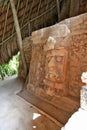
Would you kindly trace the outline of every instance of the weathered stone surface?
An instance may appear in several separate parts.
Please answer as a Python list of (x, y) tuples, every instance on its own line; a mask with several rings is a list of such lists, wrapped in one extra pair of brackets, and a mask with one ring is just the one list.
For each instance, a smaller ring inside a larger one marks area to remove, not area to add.
[(82, 72), (87, 71), (87, 27), (85, 23), (84, 24), (84, 19), (86, 22), (87, 14), (84, 14), (77, 17), (68, 19), (62, 22), (51, 27), (50, 27), (36, 31), (32, 33), (33, 46), (31, 63), (30, 65), (29, 82), (27, 86), (28, 89), (31, 89), (32, 85), (36, 89), (32, 89), (35, 90), (33, 91), (38, 93), (42, 91), (37, 91), (42, 89), (42, 90), (49, 95), (56, 95), (56, 96), (69, 94), (73, 96), (78, 97), (80, 96), (80, 91), (82, 84), (80, 77), (81, 77)]
[(75, 95), (77, 96), (81, 95), (79, 93), (79, 90), (82, 85), (81, 78), (80, 79), (82, 72), (87, 71), (87, 66), (86, 68), (87, 64), (87, 59), (86, 61), (87, 57), (87, 42), (86, 38), (87, 40), (87, 35), (85, 34), (82, 35), (72, 36), (72, 41), (70, 49), (70, 54), (69, 58), (70, 56), (69, 63), (70, 65), (69, 70), (70, 68), (69, 72), (70, 70), (69, 86), (70, 93), (75, 96)]
[(60, 22), (59, 25), (65, 24), (65, 26), (66, 24), (69, 29), (72, 35), (75, 35), (87, 33), (87, 28), (86, 30), (87, 26), (87, 13), (80, 15), (79, 16), (67, 19), (65, 19), (65, 20)]
[[(57, 38), (48, 37), (48, 40), (47, 38), (46, 43), (40, 44), (34, 44), (32, 50), (32, 58), (31, 62), (30, 71), (29, 84), (31, 84), (35, 87), (34, 91), (37, 91), (38, 87), (43, 89), (47, 94), (52, 95), (56, 94), (57, 95), (66, 94), (67, 82), (67, 73), (68, 59), (68, 42), (66, 42), (66, 37), (64, 40), (62, 39), (61, 45), (60, 42), (57, 42)], [(62, 42), (65, 40), (65, 43)], [(29, 85), (27, 86), (31, 87)], [(60, 39), (59, 41), (61, 41)], [(32, 88), (31, 89), (32, 91)]]
[(71, 20), (71, 27), (73, 28), (75, 26), (79, 26), (77, 25), (83, 24), (83, 15), (78, 15), (80, 16), (75, 17), (72, 19)]
[(85, 14), (84, 13), (83, 19), (85, 24), (87, 24), (87, 15)]
[(59, 90), (63, 89), (66, 77), (66, 72), (67, 58), (67, 54), (68, 54), (66, 49), (62, 47), (57, 48), (59, 49), (55, 49), (47, 51), (46, 54), (45, 69), (45, 75), (44, 79), (45, 83), (44, 81), (45, 88), (47, 88), (47, 92), (48, 94), (52, 93), (49, 91), (55, 91), (53, 92), (54, 94), (56, 91), (56, 94), (59, 89), (61, 89)]
[(49, 38), (47, 37), (60, 37), (58, 38), (62, 37), (66, 37), (70, 32), (69, 28), (64, 24), (60, 25), (62, 24), (58, 25), (60, 24), (56, 24), (50, 27), (39, 30), (32, 33), (32, 36), (33, 44), (37, 44), (40, 43), (41, 44), (43, 42), (47, 42), (45, 41)]

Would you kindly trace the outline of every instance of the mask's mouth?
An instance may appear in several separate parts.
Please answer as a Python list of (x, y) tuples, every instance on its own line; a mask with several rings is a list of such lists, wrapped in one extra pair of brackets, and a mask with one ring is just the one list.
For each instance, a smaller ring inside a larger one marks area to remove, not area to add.
[(61, 69), (54, 67), (49, 67), (46, 72), (46, 74), (45, 78), (51, 81), (56, 82), (63, 82), (64, 77), (62, 71), (61, 73)]
[(60, 82), (61, 80), (59, 76), (60, 75), (58, 75), (54, 73), (51, 73), (47, 74), (45, 78), (54, 82)]

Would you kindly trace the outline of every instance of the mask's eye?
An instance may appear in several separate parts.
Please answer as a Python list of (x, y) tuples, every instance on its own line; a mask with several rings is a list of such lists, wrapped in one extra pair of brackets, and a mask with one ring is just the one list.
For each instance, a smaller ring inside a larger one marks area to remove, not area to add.
[(56, 61), (59, 62), (63, 62), (64, 61), (64, 57), (62, 56), (56, 56)]
[(48, 57), (47, 58), (46, 60), (48, 64), (52, 58), (52, 56)]

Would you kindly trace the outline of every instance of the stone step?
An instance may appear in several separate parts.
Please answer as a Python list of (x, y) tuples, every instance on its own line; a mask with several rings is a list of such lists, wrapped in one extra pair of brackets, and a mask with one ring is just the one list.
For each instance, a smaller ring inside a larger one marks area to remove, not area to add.
[[(76, 101), (74, 101), (71, 99), (67, 97), (61, 97), (61, 100), (59, 100), (59, 106), (60, 104), (59, 108), (57, 103), (57, 106), (53, 106), (55, 105), (51, 103), (50, 102), (43, 99), (38, 96), (35, 95), (26, 90), (23, 91), (18, 94), (18, 95), (25, 99), (27, 101), (35, 106), (46, 113), (59, 122), (61, 126), (65, 124), (72, 114), (74, 112), (78, 109), (79, 105), (79, 103), (77, 102), (78, 105), (73, 105), (76, 104)], [(72, 113), (70, 109), (70, 112), (68, 109), (67, 112), (65, 106), (70, 106), (68, 105), (72, 105), (69, 107), (73, 108), (73, 109)], [(65, 103), (62, 102), (65, 100)], [(64, 110), (65, 107), (65, 112)], [(71, 101), (71, 104), (70, 103)], [(67, 105), (64, 105), (65, 104)]]

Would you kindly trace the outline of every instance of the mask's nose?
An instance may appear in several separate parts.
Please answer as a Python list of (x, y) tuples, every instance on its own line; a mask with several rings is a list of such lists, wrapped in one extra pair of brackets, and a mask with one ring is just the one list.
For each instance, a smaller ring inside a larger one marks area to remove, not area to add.
[(48, 67), (52, 67), (56, 65), (56, 62), (55, 57), (52, 57), (49, 62), (48, 65)]

